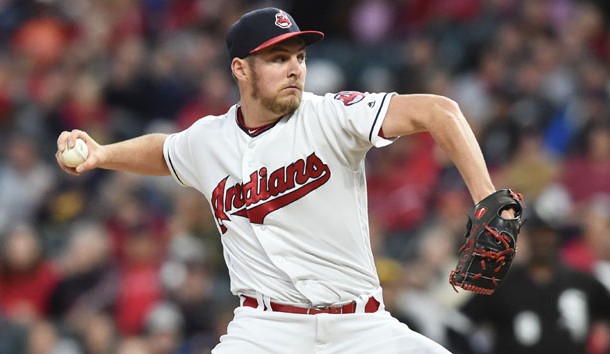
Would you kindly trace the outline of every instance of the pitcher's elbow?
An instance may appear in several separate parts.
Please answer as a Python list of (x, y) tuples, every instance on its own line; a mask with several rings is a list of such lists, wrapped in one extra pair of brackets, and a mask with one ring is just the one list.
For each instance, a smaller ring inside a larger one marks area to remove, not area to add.
[(447, 124), (447, 121), (457, 122), (464, 119), (464, 117), (461, 111), (459, 104), (455, 101), (447, 97), (438, 95), (440, 96), (434, 96), (433, 108), (435, 106), (433, 117), (442, 124)]

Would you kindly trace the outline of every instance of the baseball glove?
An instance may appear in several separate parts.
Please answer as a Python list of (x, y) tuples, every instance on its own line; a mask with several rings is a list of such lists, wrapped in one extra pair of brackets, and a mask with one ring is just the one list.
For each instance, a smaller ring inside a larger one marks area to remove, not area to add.
[[(455, 269), (450, 273), (449, 281), (456, 292), (458, 287), (481, 294), (490, 295), (499, 287), (509, 270), (516, 252), (516, 240), (522, 224), (521, 218), (524, 204), (522, 195), (509, 189), (502, 189), (493, 193), (475, 205), (473, 212), (469, 217), (465, 236), (466, 240), (459, 250), (459, 260)], [(513, 209), (516, 216), (512, 219), (505, 219), (501, 216), (501, 212), (507, 209)]]

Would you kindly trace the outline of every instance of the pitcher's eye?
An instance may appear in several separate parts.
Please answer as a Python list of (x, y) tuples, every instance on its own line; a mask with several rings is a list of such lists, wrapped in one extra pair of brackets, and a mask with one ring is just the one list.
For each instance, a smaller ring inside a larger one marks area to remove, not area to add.
[(289, 59), (285, 56), (281, 55), (279, 56), (275, 56), (272, 58), (272, 62), (278, 63), (282, 63), (288, 60)]

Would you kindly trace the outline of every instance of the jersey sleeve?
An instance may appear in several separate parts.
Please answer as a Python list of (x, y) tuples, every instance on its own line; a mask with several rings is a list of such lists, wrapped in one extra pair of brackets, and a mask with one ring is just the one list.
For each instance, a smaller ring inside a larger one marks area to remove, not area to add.
[(377, 147), (382, 147), (390, 144), (396, 139), (387, 139), (380, 134), (380, 130), (386, 115), (392, 95), (393, 97), (397, 93), (365, 93), (354, 91), (343, 91), (334, 94), (330, 93), (325, 96), (328, 104), (331, 105), (337, 116), (343, 130), (347, 131), (351, 135), (355, 137), (362, 143), (371, 145)]
[(163, 148), (164, 157), (167, 164), (172, 175), (179, 184), (186, 187), (194, 187), (196, 179), (194, 177), (193, 173), (189, 170), (188, 166), (193, 166), (192, 156), (189, 144), (189, 129), (188, 129), (181, 132), (170, 135), (165, 141)]

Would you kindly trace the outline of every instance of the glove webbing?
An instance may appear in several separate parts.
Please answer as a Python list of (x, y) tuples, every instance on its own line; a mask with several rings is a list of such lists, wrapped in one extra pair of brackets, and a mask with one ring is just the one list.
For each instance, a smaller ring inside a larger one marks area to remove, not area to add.
[[(485, 259), (496, 261), (498, 263), (502, 263), (493, 270), (497, 273), (501, 269), (504, 264), (506, 254), (510, 254), (514, 252), (514, 250), (508, 243), (509, 236), (501, 234), (494, 229), (485, 224), (484, 227), (497, 241), (502, 243), (505, 247), (505, 249), (499, 252), (474, 247), (474, 237), (469, 245), (463, 245), (460, 249), (461, 252), (467, 248), (474, 248), (475, 253), (485, 258), (481, 260), (481, 265), (482, 269), (486, 269)], [(463, 284), (466, 280), (468, 276), (467, 272), (460, 273), (463, 278), (463, 283), (454, 284), (453, 278), (457, 273), (454, 269), (450, 275), (450, 282), (455, 292), (458, 292), (456, 285), (463, 287), (466, 290), (472, 291), (476, 293), (488, 295), (493, 293), (495, 289), (488, 289), (469, 284)], [(470, 278), (477, 279), (481, 277), (483, 273), (477, 273)], [(497, 279), (493, 276), (491, 280), (494, 285), (497, 286)]]

